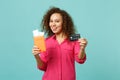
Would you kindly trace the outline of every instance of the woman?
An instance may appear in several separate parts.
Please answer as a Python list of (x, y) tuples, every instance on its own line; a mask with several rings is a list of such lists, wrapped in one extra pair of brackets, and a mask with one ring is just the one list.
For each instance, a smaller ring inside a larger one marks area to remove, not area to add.
[(85, 38), (81, 38), (76, 41), (70, 41), (69, 39), (70, 35), (75, 34), (75, 28), (72, 20), (69, 14), (65, 11), (55, 7), (49, 9), (45, 15), (44, 16), (42, 22), (43, 29), (47, 34), (48, 37), (47, 37), (45, 41), (46, 43), (46, 51), (44, 52), (40, 52), (40, 49), (36, 46), (34, 46), (32, 50), (36, 60), (37, 64), (37, 65), (39, 69), (44, 71), (44, 74), (42, 80), (76, 80), (75, 64), (75, 60), (76, 61), (81, 64), (85, 62), (86, 60), (86, 54), (85, 49), (87, 44), (87, 40)]

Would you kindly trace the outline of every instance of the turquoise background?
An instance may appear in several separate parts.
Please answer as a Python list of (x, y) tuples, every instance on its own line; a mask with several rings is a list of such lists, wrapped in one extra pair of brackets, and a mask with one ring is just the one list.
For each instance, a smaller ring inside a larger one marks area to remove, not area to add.
[(89, 42), (87, 47), (86, 49), (87, 55), (87, 59), (86, 63), (82, 65), (80, 63), (80, 65), (76, 63), (76, 66), (77, 80), (120, 80), (120, 27), (120, 0), (0, 0), (0, 80), (41, 80), (41, 79), (43, 72), (39, 71), (36, 67), (36, 63), (34, 57), (31, 52), (32, 50), (33, 43), (32, 30), (37, 29), (35, 28), (40, 28), (39, 25), (44, 14), (49, 8), (50, 6), (54, 6), (59, 7), (67, 11), (71, 15), (73, 19), (77, 29), (81, 36), (87, 38), (88, 42)]

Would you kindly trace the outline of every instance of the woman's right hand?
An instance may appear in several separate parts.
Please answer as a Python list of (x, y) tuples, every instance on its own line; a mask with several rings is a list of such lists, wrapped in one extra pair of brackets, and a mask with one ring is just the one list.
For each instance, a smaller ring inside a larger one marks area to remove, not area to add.
[(34, 56), (35, 55), (40, 54), (40, 50), (37, 46), (33, 46), (32, 52)]

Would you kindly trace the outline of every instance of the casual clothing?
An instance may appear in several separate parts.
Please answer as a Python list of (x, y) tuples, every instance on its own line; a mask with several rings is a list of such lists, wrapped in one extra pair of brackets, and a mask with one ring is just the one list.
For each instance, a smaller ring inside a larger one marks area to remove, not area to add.
[(55, 35), (54, 35), (50, 37), (45, 40), (46, 42), (46, 50), (47, 48), (46, 52), (42, 53), (40, 53), (40, 57), (41, 59), (44, 63), (45, 64), (41, 67), (38, 66), (39, 69), (45, 71), (43, 76), (42, 80), (76, 80), (75, 65), (75, 59), (78, 63), (82, 63), (81, 64), (85, 62), (86, 58), (86, 57), (85, 55), (84, 59), (78, 59), (78, 54), (80, 50), (80, 46), (78, 42), (76, 41), (71, 41), (67, 39), (66, 39), (60, 44), (57, 42), (56, 37)]

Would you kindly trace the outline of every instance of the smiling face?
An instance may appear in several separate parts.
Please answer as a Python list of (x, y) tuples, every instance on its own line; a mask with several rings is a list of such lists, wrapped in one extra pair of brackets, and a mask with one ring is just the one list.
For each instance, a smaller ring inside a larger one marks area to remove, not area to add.
[(49, 23), (50, 29), (51, 29), (53, 33), (58, 34), (60, 34), (62, 31), (62, 26), (63, 22), (62, 17), (59, 13), (55, 13), (51, 15)]

